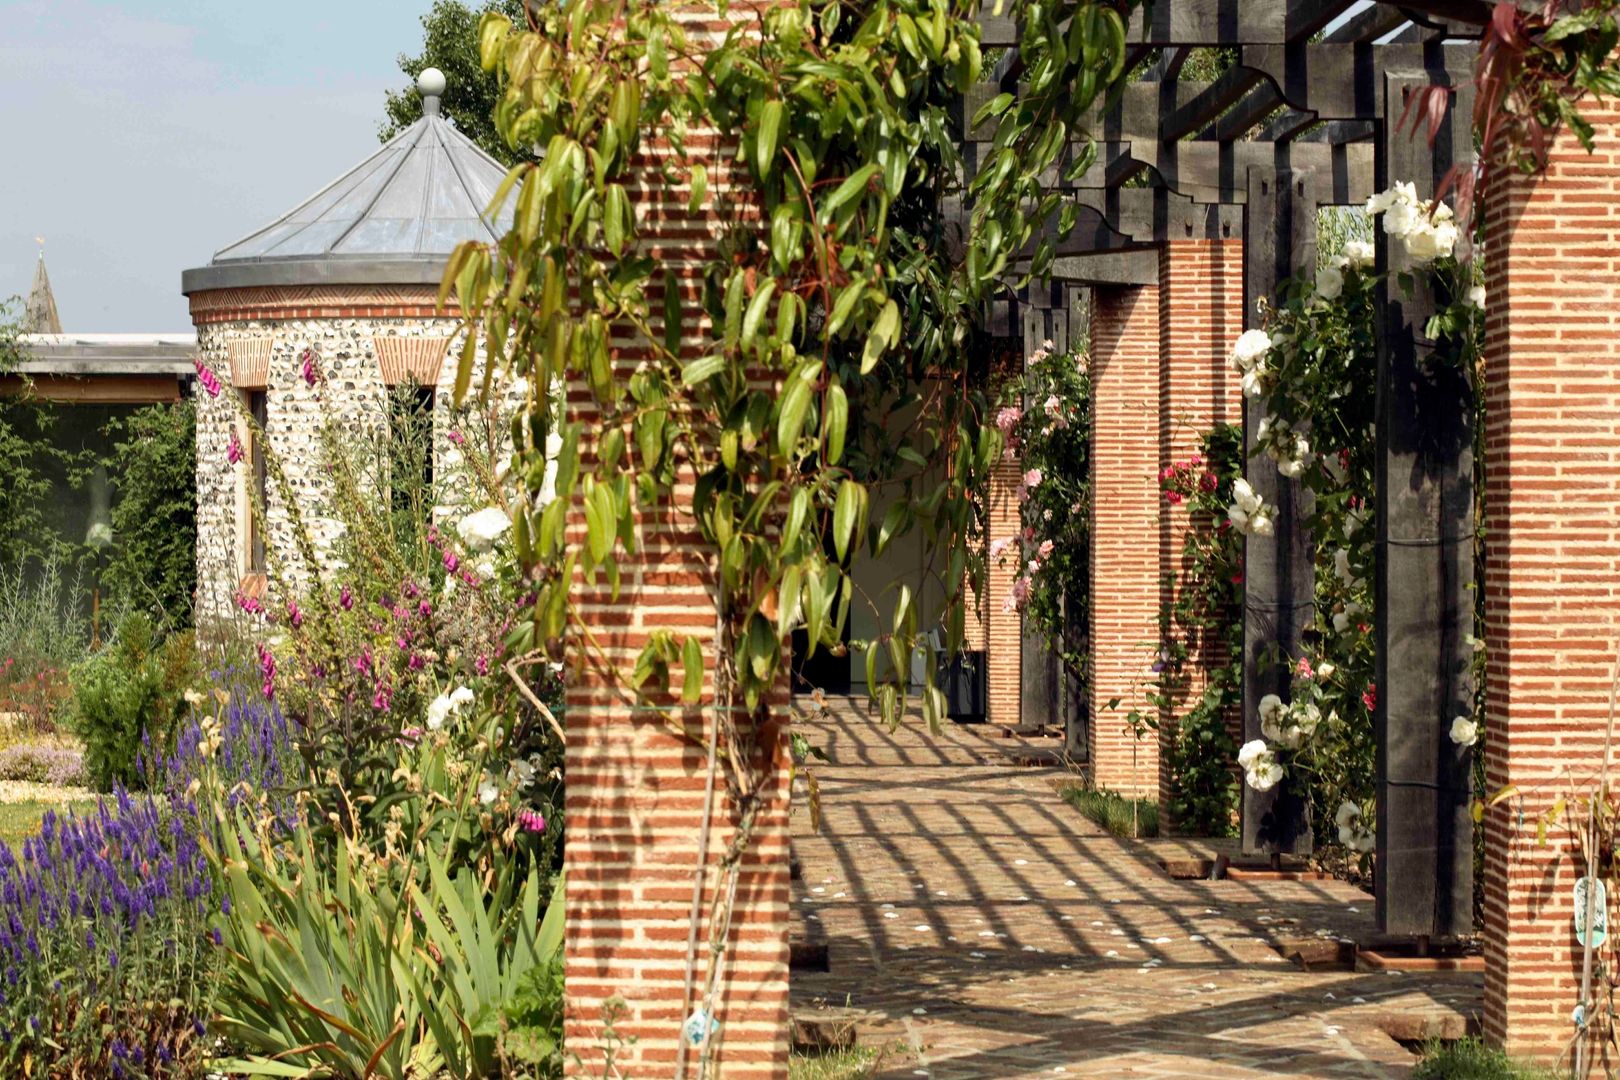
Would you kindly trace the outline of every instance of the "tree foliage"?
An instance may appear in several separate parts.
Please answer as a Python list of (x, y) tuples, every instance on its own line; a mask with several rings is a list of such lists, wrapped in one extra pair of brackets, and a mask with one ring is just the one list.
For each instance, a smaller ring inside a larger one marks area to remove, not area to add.
[(421, 17), (424, 41), (417, 55), (400, 54), (397, 65), (413, 81), (409, 87), (386, 91), (384, 120), (379, 128), (380, 139), (387, 141), (422, 117), (422, 104), (413, 82), (426, 67), (436, 67), (446, 75), (447, 85), (440, 107), (458, 129), (500, 162), (510, 165), (528, 154), (511, 148), (497, 130), (492, 117), (502, 89), (497, 74), (485, 70), (479, 61), (478, 26), (483, 14), (494, 13), (521, 24), (526, 20), (524, 0), (490, 0), (471, 6), (458, 0), (435, 0), (431, 10)]

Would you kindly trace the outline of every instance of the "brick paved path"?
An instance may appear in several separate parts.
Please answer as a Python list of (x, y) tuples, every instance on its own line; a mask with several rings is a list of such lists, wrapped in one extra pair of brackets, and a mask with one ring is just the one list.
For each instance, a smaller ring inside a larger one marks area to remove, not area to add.
[(1108, 837), (1061, 801), (1053, 790), (1061, 770), (1011, 765), (993, 728), (953, 726), (934, 738), (916, 721), (892, 736), (848, 702), (838, 702), (831, 722), (807, 724), (804, 731), (833, 758), (819, 767), (824, 831), (811, 834), (807, 815), (797, 810), (793, 831), (803, 879), (795, 883), (795, 916), (828, 944), (829, 972), (793, 972), (792, 996), (797, 1014), (845, 1005), (857, 1014), (863, 1043), (904, 1043), (909, 1059), (881, 1075), (990, 1080), (1062, 1073), (1092, 1077), (1405, 1077), (1414, 1057), (1384, 1032), (1392, 1019), (1456, 1036), (1462, 1020), (1478, 1011), (1478, 976), (1359, 974), (1349, 970), (1307, 971), (1279, 956), (1276, 944), (1287, 938), (1371, 935), (1372, 897), (1340, 882), (1172, 881), (1157, 864), (1164, 853), (1197, 849), (1196, 842), (1133, 843)]

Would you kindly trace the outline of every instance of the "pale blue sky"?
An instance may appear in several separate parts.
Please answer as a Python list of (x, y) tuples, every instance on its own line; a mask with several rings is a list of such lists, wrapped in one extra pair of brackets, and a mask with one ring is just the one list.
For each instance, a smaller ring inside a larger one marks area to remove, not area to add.
[(64, 328), (69, 331), (184, 331), (192, 326), (179, 288), (181, 270), (207, 262), (212, 253), (290, 208), (375, 149), (385, 89), (406, 85), (395, 57), (420, 45), (420, 17), (432, 0), (0, 0), (0, 297), (27, 292), (36, 257), (35, 235), (46, 237), (46, 257)]

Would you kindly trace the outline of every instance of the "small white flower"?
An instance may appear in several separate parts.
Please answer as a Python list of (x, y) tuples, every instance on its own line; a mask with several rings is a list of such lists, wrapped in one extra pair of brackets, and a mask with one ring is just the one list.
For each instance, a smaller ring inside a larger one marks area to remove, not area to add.
[(1276, 693), (1262, 696), (1257, 708), (1257, 713), (1261, 723), (1262, 731), (1268, 739), (1275, 741), (1279, 738), (1282, 722), (1287, 713), (1287, 707)]
[(1279, 473), (1287, 479), (1296, 479), (1303, 475), (1307, 467), (1305, 461), (1298, 458), (1283, 460), (1278, 463)]
[(1241, 389), (1244, 396), (1250, 398), (1258, 398), (1265, 390), (1263, 379), (1266, 373), (1263, 365), (1259, 365), (1244, 373), (1241, 380)]
[(1274, 523), (1270, 511), (1253, 515), (1250, 521), (1250, 531), (1254, 536), (1269, 537), (1274, 534)]
[(1248, 786), (1259, 792), (1266, 792), (1273, 788), (1284, 777), (1284, 771), (1281, 765), (1272, 760), (1248, 771), (1245, 778)]
[(476, 697), (475, 692), (466, 686), (457, 687), (450, 695), (448, 699), (452, 708), (458, 711), (462, 708), (472, 703)]
[(1246, 770), (1253, 768), (1255, 764), (1270, 754), (1265, 742), (1259, 738), (1244, 744), (1240, 749), (1238, 756), (1239, 765)]
[(1465, 747), (1470, 747), (1476, 744), (1478, 740), (1478, 723), (1470, 717), (1461, 715), (1454, 718), (1450, 731), (1450, 738), (1455, 744)]
[(1343, 611), (1333, 613), (1332, 622), (1334, 630), (1338, 633), (1343, 633), (1347, 631), (1349, 627), (1349, 617), (1347, 613)]
[(1362, 812), (1359, 804), (1347, 799), (1342, 802), (1335, 815), (1335, 822), (1341, 830), (1360, 820)]
[(491, 505), (463, 519), (457, 527), (461, 539), (471, 551), (482, 551), (491, 548), (496, 540), (510, 529), (512, 522), (504, 510)]
[(500, 795), (499, 788), (491, 781), (486, 779), (479, 785), (478, 796), (480, 803), (486, 806), (493, 804)]
[(1329, 661), (1324, 660), (1316, 667), (1316, 674), (1323, 679), (1329, 679), (1336, 671), (1336, 665)]
[(447, 718), (454, 709), (451, 699), (448, 695), (440, 694), (428, 707), (426, 713), (426, 722), (429, 730), (440, 730)]
[(1301, 739), (1313, 735), (1321, 722), (1321, 715), (1319, 707), (1313, 703), (1296, 703), (1291, 707), (1290, 714), (1295, 721), (1295, 729), (1299, 732)]
[(1243, 332), (1234, 345), (1231, 357), (1233, 364), (1239, 371), (1248, 372), (1254, 367), (1256, 361), (1264, 357), (1273, 344), (1271, 337), (1263, 330), (1254, 329)]
[(1322, 299), (1330, 301), (1338, 298), (1343, 293), (1344, 277), (1342, 272), (1330, 265), (1319, 269), (1316, 275), (1315, 284), (1316, 295)]
[(1484, 310), (1486, 299), (1486, 291), (1484, 285), (1474, 285), (1468, 291), (1467, 298), (1470, 305), (1477, 309)]

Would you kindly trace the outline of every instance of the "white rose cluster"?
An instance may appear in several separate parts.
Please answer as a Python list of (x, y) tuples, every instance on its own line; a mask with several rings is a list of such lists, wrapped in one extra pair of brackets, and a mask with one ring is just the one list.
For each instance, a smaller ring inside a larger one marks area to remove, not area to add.
[(1464, 747), (1472, 747), (1478, 742), (1479, 725), (1472, 717), (1460, 715), (1454, 718), (1449, 734), (1453, 744)]
[(1238, 478), (1233, 485), (1234, 502), (1228, 507), (1228, 518), (1234, 528), (1244, 535), (1269, 536), (1274, 532), (1274, 508), (1265, 504), (1263, 498), (1255, 492), (1246, 479)]
[(1449, 205), (1419, 198), (1412, 182), (1398, 182), (1387, 190), (1370, 196), (1365, 206), (1366, 212), (1373, 216), (1382, 215), (1385, 233), (1401, 242), (1410, 258), (1420, 265), (1453, 255), (1460, 233)]
[(458, 533), (469, 551), (476, 552), (488, 551), (511, 527), (510, 517), (500, 507), (490, 506), (471, 514), (458, 523)]
[(1267, 364), (1267, 356), (1273, 344), (1272, 338), (1264, 330), (1252, 329), (1243, 333), (1236, 341), (1230, 359), (1233, 367), (1242, 377), (1242, 388), (1244, 395), (1251, 398), (1259, 396), (1264, 389), (1264, 380), (1269, 371)]
[(1331, 301), (1340, 298), (1346, 281), (1346, 273), (1350, 271), (1360, 271), (1371, 265), (1374, 260), (1374, 250), (1371, 244), (1361, 241), (1348, 241), (1341, 254), (1330, 259), (1318, 269), (1315, 281), (1315, 294), (1321, 301)]
[(440, 730), (448, 718), (459, 714), (475, 700), (476, 694), (468, 687), (462, 686), (449, 693), (442, 693), (428, 706), (426, 716), (427, 727), (431, 730)]
[(1320, 708), (1315, 703), (1305, 702), (1283, 703), (1278, 695), (1268, 694), (1263, 697), (1258, 707), (1262, 733), (1266, 740), (1288, 750), (1297, 750), (1314, 735), (1322, 720)]
[(1305, 435), (1292, 429), (1287, 421), (1266, 416), (1262, 418), (1256, 428), (1256, 440), (1277, 465), (1280, 474), (1291, 479), (1296, 479), (1303, 475), (1313, 459), (1310, 443)]

